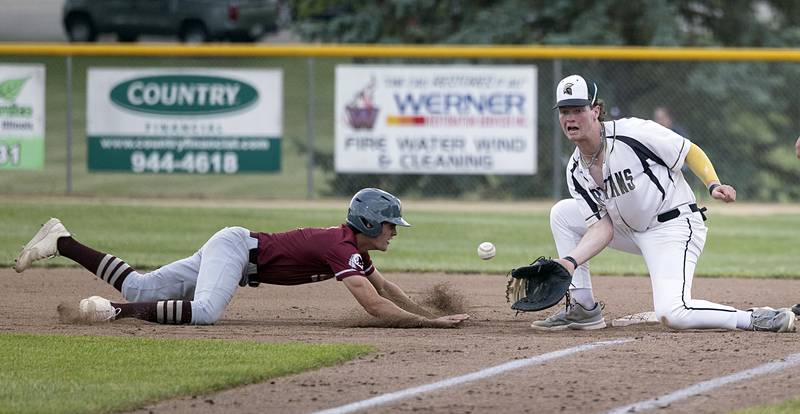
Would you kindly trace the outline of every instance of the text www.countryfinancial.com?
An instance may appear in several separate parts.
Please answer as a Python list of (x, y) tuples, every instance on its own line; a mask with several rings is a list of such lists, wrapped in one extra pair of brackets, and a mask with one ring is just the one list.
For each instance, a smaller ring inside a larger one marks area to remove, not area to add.
[(99, 141), (102, 149), (107, 150), (171, 150), (175, 151), (200, 150), (216, 150), (259, 151), (268, 150), (270, 147), (270, 141), (266, 138), (215, 138), (211, 139), (205, 138), (201, 139), (195, 138), (101, 138)]

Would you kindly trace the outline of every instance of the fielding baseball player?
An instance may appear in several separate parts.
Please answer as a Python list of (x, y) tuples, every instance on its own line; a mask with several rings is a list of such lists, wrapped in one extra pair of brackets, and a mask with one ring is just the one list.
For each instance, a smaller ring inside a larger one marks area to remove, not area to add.
[(95, 322), (131, 317), (163, 324), (213, 324), (219, 319), (238, 287), (259, 284), (295, 285), (322, 281), (332, 278), (342, 281), (358, 302), (369, 314), (403, 327), (456, 327), (469, 317), (463, 314), (437, 317), (411, 300), (397, 285), (385, 279), (372, 263), (368, 250), (386, 251), (392, 238), (397, 234), (396, 226), (410, 226), (401, 215), (401, 201), (396, 197), (380, 189), (366, 188), (355, 194), (350, 203), (346, 223), (336, 227), (324, 228), (303, 228), (280, 233), (255, 233), (241, 227), (228, 227), (217, 232), (192, 256), (172, 263), (146, 274), (140, 273), (115, 256), (96, 251), (76, 241), (57, 218), (50, 219), (23, 249), (15, 263), (16, 272), (22, 272), (37, 260), (60, 255), (75, 261), (118, 290), (129, 303), (116, 303), (95, 295), (79, 303), (79, 315), (84, 321)]
[(704, 208), (698, 208), (695, 198), (681, 171), (684, 162), (707, 187), (712, 197), (727, 203), (735, 201), (736, 191), (729, 185), (721, 184), (709, 159), (699, 147), (671, 130), (649, 120), (630, 118), (604, 122), (603, 102), (597, 98), (597, 85), (577, 75), (571, 75), (560, 81), (556, 91), (559, 119), (564, 135), (577, 146), (565, 170), (571, 198), (560, 201), (552, 208), (550, 216), (551, 228), (561, 263), (574, 275), (566, 308), (546, 319), (533, 322), (532, 328), (539, 330), (600, 329), (606, 326), (601, 307), (593, 296), (588, 261), (608, 246), (623, 251), (643, 256), (650, 274), (655, 314), (662, 324), (674, 329), (739, 329), (782, 332), (794, 330), (795, 317), (790, 309), (755, 308), (745, 311), (691, 297), (694, 270), (704, 246), (707, 230), (704, 224)]

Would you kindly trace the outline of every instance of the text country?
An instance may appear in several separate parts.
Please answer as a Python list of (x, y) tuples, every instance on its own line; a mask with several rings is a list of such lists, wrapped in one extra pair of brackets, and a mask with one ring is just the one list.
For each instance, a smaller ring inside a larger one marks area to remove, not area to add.
[(232, 106), (236, 104), (236, 99), (241, 85), (235, 83), (225, 84), (206, 84), (202, 83), (190, 84), (144, 82), (138, 81), (130, 84), (127, 93), (127, 98), (130, 103), (137, 106), (148, 105), (152, 106), (160, 104), (167, 106), (177, 105), (179, 106), (194, 105), (205, 106)]

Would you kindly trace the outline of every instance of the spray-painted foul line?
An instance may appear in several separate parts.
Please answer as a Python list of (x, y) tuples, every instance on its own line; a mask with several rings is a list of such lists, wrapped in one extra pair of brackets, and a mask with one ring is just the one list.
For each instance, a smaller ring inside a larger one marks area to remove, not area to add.
[(524, 359), (513, 361), (471, 373), (439, 381), (386, 394), (349, 404), (320, 411), (312, 414), (345, 414), (385, 404), (420, 394), (468, 382), (480, 380), (512, 370), (532, 365), (540, 364), (555, 359), (601, 347), (622, 344), (635, 340), (630, 338), (596, 342), (552, 352)]
[(715, 388), (731, 383), (770, 373), (777, 372), (800, 364), (800, 353), (790, 355), (779, 361), (770, 362), (753, 368), (735, 373), (727, 376), (710, 379), (680, 390), (651, 399), (642, 401), (614, 409), (606, 413), (608, 414), (618, 414), (640, 412), (658, 408), (663, 408), (674, 402), (704, 393)]

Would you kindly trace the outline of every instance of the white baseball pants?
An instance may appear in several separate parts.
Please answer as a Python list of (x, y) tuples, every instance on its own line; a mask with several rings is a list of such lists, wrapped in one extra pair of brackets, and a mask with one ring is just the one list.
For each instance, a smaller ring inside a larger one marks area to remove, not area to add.
[(249, 250), (256, 247), (258, 243), (257, 239), (250, 237), (250, 230), (240, 227), (229, 227), (218, 231), (192, 256), (169, 264), (147, 274), (131, 273), (122, 285), (122, 294), (125, 299), (132, 302), (149, 302), (165, 300), (190, 300), (192, 308), (192, 324), (202, 325), (215, 323), (221, 316), (236, 290), (249, 262)]
[[(610, 248), (643, 256), (650, 275), (653, 294), (653, 304), (656, 315), (662, 323), (674, 329), (736, 329), (737, 309), (707, 301), (692, 299), (691, 292), (694, 270), (704, 246), (707, 230), (700, 213), (682, 215), (643, 232), (637, 232), (614, 223), (614, 233)], [(550, 214), (551, 228), (559, 256), (567, 256), (588, 230), (575, 199), (564, 199), (553, 205)], [(592, 288), (588, 261), (577, 268), (572, 279), (574, 288)]]

